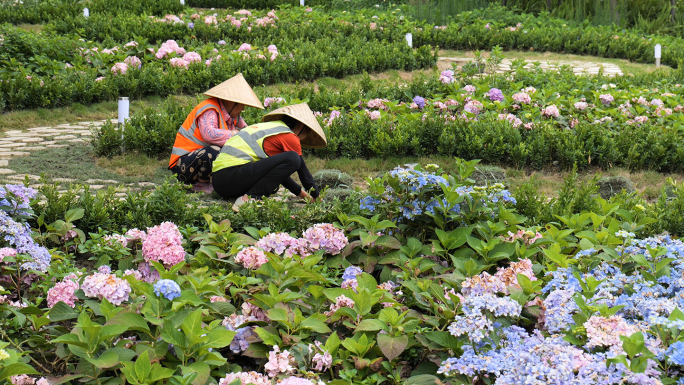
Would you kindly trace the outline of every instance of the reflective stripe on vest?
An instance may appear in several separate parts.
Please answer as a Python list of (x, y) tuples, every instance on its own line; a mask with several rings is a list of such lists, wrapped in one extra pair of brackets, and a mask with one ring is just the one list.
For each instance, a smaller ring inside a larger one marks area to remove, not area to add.
[(218, 114), (219, 125), (220, 129), (227, 129), (220, 106), (217, 98), (210, 98), (198, 104), (190, 113), (178, 131), (176, 137), (172, 151), (168, 168), (172, 168), (177, 162), (179, 157), (203, 147), (210, 146), (203, 139), (197, 125), (197, 118), (209, 109), (214, 109)]
[(274, 121), (272, 122), (260, 123), (245, 128), (227, 141), (213, 164), (212, 172), (216, 172), (225, 168), (242, 165), (269, 157), (263, 150), (263, 143), (266, 138), (275, 135), (283, 133), (289, 133), (293, 132), (281, 121)]

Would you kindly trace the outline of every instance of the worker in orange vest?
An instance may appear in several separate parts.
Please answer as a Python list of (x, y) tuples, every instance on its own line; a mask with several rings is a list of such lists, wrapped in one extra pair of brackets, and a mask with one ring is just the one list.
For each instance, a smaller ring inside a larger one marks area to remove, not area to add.
[(203, 94), (210, 97), (200, 103), (191, 111), (178, 131), (172, 151), (168, 168), (172, 171), (181, 182), (194, 185), (192, 190), (209, 194), (214, 190), (210, 180), (213, 163), (226, 141), (247, 125), (240, 115), (245, 106), (249, 106), (264, 109), (262, 104), (242, 75), (238, 73), (237, 75), (216, 86)]

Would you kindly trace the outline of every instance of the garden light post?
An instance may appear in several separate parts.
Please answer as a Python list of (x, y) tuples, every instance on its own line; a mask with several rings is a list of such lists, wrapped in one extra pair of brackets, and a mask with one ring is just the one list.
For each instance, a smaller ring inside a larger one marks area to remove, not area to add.
[(89, 10), (88, 8), (84, 8), (83, 10), (83, 14), (85, 18), (88, 18), (89, 16)]
[[(118, 125), (120, 129), (122, 142), (123, 144), (124, 130), (124, 125), (125, 121), (129, 119), (129, 97), (120, 97), (118, 101)], [(122, 143), (122, 152), (125, 150)]]
[(405, 37), (405, 38), (407, 42), (408, 46), (412, 48), (412, 33), (407, 33)]
[(656, 44), (655, 47), (655, 53), (656, 67), (658, 68), (660, 67), (661, 53), (661, 46), (660, 44)]

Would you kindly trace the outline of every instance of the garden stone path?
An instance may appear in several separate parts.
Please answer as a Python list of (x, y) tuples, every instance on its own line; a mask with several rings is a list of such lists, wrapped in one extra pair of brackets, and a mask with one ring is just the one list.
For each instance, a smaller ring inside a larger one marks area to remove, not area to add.
[[(554, 71), (558, 72), (559, 68), (566, 65), (571, 67), (575, 75), (597, 75), (602, 67), (603, 69), (603, 74), (608, 77), (622, 76), (623, 72), (618, 65), (611, 63), (604, 63), (580, 61), (554, 61), (532, 60), (524, 60), (525, 63), (524, 68), (532, 68), (536, 65), (533, 63), (539, 63), (542, 70), (549, 71)], [(447, 63), (451, 62), (459, 67), (463, 65), (474, 61), (474, 58), (458, 57), (440, 57), (439, 60)], [(512, 60), (507, 59), (503, 59), (498, 68), (497, 73), (505, 73), (511, 71)]]
[[(87, 121), (71, 124), (63, 124), (51, 127), (37, 127), (24, 130), (11, 130), (0, 134), (0, 180), (9, 183), (21, 183), (26, 177), (33, 182), (40, 181), (40, 176), (31, 174), (19, 174), (8, 168), (9, 160), (16, 157), (27, 156), (32, 152), (43, 150), (49, 148), (63, 148), (71, 146), (89, 145), (93, 128), (103, 125), (107, 121)], [(122, 186), (133, 191), (153, 188), (155, 184), (147, 182), (124, 184), (116, 180), (89, 179), (82, 183), (89, 186), (91, 191), (102, 189), (111, 186)], [(60, 182), (60, 192), (66, 192), (66, 186), (78, 180), (70, 178), (53, 178), (49, 175), (45, 175), (44, 181)], [(121, 199), (127, 194), (120, 190), (115, 195)], [(31, 187), (37, 188), (42, 185), (34, 182)]]

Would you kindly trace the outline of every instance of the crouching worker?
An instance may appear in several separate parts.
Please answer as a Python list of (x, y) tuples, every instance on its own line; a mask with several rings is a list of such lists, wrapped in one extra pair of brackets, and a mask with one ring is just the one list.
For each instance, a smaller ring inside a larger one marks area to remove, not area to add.
[(239, 114), (248, 106), (265, 109), (242, 75), (238, 74), (204, 93), (209, 98), (198, 104), (190, 113), (177, 133), (170, 159), (169, 168), (181, 182), (193, 185), (192, 191), (210, 193), (214, 190), (210, 181), (213, 162), (226, 141), (247, 125)]
[[(214, 190), (225, 199), (237, 198), (234, 206), (238, 207), (251, 197), (256, 199), (276, 193), (281, 185), (300, 198), (316, 200), (320, 192), (302, 157), (302, 147), (321, 148), (327, 145), (325, 134), (306, 102), (277, 109), (264, 116), (261, 123), (247, 127), (227, 141), (214, 162), (212, 179)], [(290, 176), (296, 171), (304, 187), (300, 187)]]

